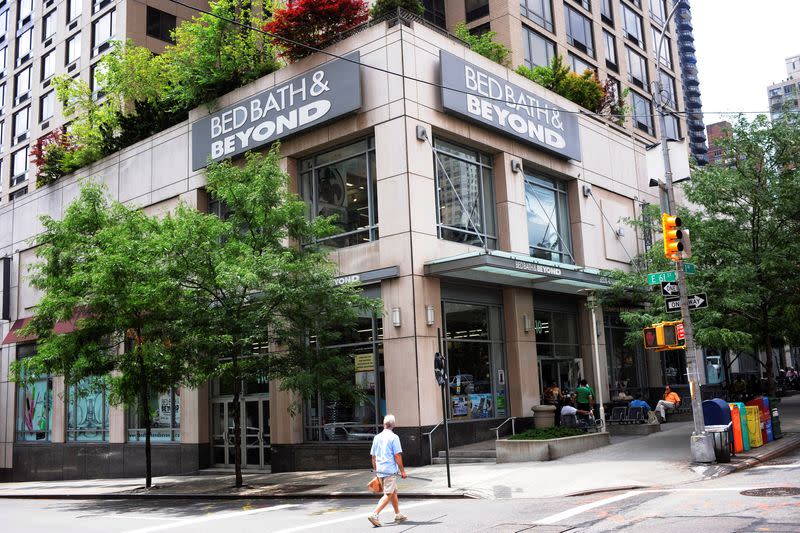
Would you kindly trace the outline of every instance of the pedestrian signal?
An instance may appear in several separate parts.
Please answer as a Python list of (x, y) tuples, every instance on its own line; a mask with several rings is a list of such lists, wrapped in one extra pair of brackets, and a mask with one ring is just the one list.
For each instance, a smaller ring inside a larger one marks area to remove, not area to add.
[(685, 341), (683, 337), (683, 325), (682, 321), (674, 321), (654, 324), (643, 329), (644, 345), (645, 349), (652, 349), (658, 351), (680, 349), (684, 348)]
[(679, 217), (670, 215), (666, 213), (662, 213), (662, 228), (664, 252), (664, 256), (668, 259), (676, 261), (681, 259), (681, 253), (684, 249), (683, 238), (683, 232), (680, 228), (683, 223)]

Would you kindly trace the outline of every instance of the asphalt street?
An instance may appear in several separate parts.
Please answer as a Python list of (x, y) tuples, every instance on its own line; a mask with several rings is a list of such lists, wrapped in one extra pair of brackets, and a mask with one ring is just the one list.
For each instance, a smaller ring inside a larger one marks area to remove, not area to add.
[[(405, 531), (480, 531), (505, 532), (528, 531), (532, 533), (622, 531), (654, 533), (692, 531), (713, 532), (800, 532), (800, 450), (769, 463), (731, 475), (692, 484), (655, 489), (622, 491), (564, 498), (485, 500), (417, 500), (401, 502), (401, 509), (410, 519), (402, 524), (385, 523), (384, 529), (398, 533)], [(374, 529), (365, 519), (375, 502), (364, 500), (321, 499), (317, 500), (160, 501), (122, 500), (0, 500), (0, 528), (4, 533), (65, 532), (153, 533), (256, 532), (286, 533), (304, 531), (347, 532), (370, 531)], [(391, 511), (384, 511), (382, 518), (386, 523), (393, 518)]]

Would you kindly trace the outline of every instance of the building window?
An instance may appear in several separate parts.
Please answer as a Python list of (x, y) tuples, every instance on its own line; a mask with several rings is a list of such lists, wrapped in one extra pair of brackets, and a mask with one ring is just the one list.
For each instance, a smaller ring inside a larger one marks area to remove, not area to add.
[(449, 416), (453, 421), (494, 418), (506, 416), (509, 408), (506, 386), (502, 328), (502, 307), (496, 306), (444, 300), (442, 304), (448, 370)]
[(659, 78), (661, 87), (660, 90), (661, 91), (660, 96), (665, 104), (673, 109), (677, 110), (677, 105), (675, 81), (671, 76), (663, 71), (659, 71)]
[(554, 382), (564, 391), (574, 391), (578, 384), (579, 379), (583, 377), (581, 356), (578, 332), (578, 325), (577, 314), (573, 312), (562, 312), (534, 309), (534, 328), (537, 354), (540, 370), (540, 391)]
[(4, 46), (0, 51), (0, 77), (5, 75), (5, 73), (7, 66), (7, 54), (8, 48)]
[(580, 74), (584, 73), (586, 70), (595, 71), (595, 67), (572, 53), (568, 53), (568, 59), (573, 72)]
[(14, 144), (22, 140), (26, 139), (29, 131), (30, 106), (27, 106), (14, 113), (13, 118), (13, 131), (12, 135)]
[(582, 7), (587, 11), (591, 11), (591, 4), (590, 0), (573, 0), (573, 2), (574, 2)]
[[(0, 154), (4, 151), (5, 129), (5, 120), (0, 120)], [(3, 176), (2, 171), (2, 161), (0, 158), (0, 185), (2, 184), (2, 180)]]
[(29, 28), (17, 37), (16, 61), (17, 67), (29, 59), (32, 47), (32, 42), (33, 28)]
[(535, 257), (557, 262), (573, 264), (574, 260), (571, 251), (571, 229), (567, 198), (567, 185), (564, 181), (540, 176), (525, 170), (525, 186), (528, 232), (530, 254)]
[(12, 187), (26, 181), (29, 161), (28, 152), (28, 146), (16, 152), (12, 155), (11, 182)]
[(670, 114), (665, 115), (666, 131), (666, 137), (669, 139), (673, 139), (677, 140), (681, 138), (680, 133), (679, 123), (676, 117)]
[(665, 0), (650, 0), (650, 12), (651, 16), (659, 25), (663, 26), (667, 16), (667, 11), (666, 7)]
[(19, 0), (18, 5), (17, 17), (18, 21), (23, 22), (25, 18), (26, 18), (33, 13), (33, 0)]
[(101, 80), (107, 67), (105, 63), (99, 62), (91, 66), (90, 71), (90, 88), (94, 99), (102, 98), (105, 94), (103, 88), (97, 76), (99, 76)]
[(8, 20), (9, 10), (7, 9), (0, 14), (0, 35), (4, 37), (6, 35), (8, 28)]
[[(180, 442), (180, 391), (175, 389), (164, 392), (150, 390), (148, 394), (148, 408), (151, 414), (151, 442)], [(128, 442), (144, 442), (146, 430), (137, 404), (128, 408)]]
[(80, 31), (66, 41), (66, 48), (65, 65), (69, 65), (75, 61), (80, 58), (81, 52), (81, 36)]
[(641, 392), (646, 396), (645, 384), (647, 376), (644, 355), (640, 346), (630, 347), (625, 345), (625, 337), (629, 328), (622, 322), (618, 313), (604, 313), (606, 341), (607, 371), (610, 396), (615, 398), (620, 392), (627, 395), (636, 392)]
[(489, 22), (473, 27), (469, 29), (469, 33), (475, 37), (479, 37), (491, 31), (491, 26)]
[(0, 109), (3, 109), (5, 105), (6, 89), (6, 84), (4, 84), (6, 83), (0, 84)]
[(55, 50), (51, 50), (51, 51), (43, 55), (41, 59), (41, 81), (45, 81), (54, 75), (55, 71)]
[(642, 89), (647, 90), (649, 82), (649, 79), (647, 73), (647, 66), (645, 58), (630, 49), (626, 47), (628, 70), (628, 78), (631, 83)]
[(612, 0), (601, 0), (601, 19), (608, 24), (613, 26), (614, 18), (612, 4)]
[(634, 127), (651, 135), (654, 134), (653, 126), (652, 107), (650, 100), (647, 99), (634, 91), (631, 91), (633, 118)]
[[(380, 431), (383, 418), (386, 414), (382, 317), (378, 316), (361, 316), (354, 329), (343, 332), (339, 344), (319, 349), (338, 351), (351, 357), (353, 361), (353, 380), (364, 395), (359, 402), (345, 401), (325, 397), (319, 393), (307, 402), (305, 412), (305, 441), (369, 441)], [(364, 291), (367, 297), (372, 296), (367, 292), (372, 292), (379, 298), (379, 289), (372, 291)]]
[(623, 4), (622, 6), (623, 18), (623, 26), (628, 40), (634, 43), (644, 50), (645, 47), (643, 32), (643, 25), (642, 18), (629, 8)]
[(115, 30), (115, 10), (112, 9), (93, 22), (92, 29), (92, 56), (96, 55), (108, 47), (108, 41), (113, 38)]
[(146, 29), (147, 35), (169, 43), (175, 43), (171, 32), (176, 29), (177, 20), (175, 15), (170, 14), (148, 6), (147, 9), (147, 27)]
[(16, 199), (26, 195), (28, 192), (28, 188), (27, 186), (12, 192), (9, 195), (9, 201), (13, 201)]
[(603, 33), (604, 39), (605, 59), (606, 67), (615, 71), (618, 71), (618, 62), (616, 46), (616, 40), (614, 35), (604, 30)]
[(489, 15), (489, 0), (465, 0), (466, 22), (470, 22)]
[(108, 441), (109, 431), (109, 405), (106, 387), (100, 378), (86, 378), (69, 387), (67, 397), (67, 441)]
[(551, 32), (555, 29), (553, 27), (552, 4), (551, 0), (521, 0), (520, 6), (521, 8), (521, 14), (538, 25)]
[[(33, 441), (48, 442), (51, 438), (52, 414), (52, 378), (48, 375), (34, 376), (26, 382), (20, 382), (17, 386), (17, 428), (16, 441)], [(34, 355), (36, 350), (35, 345), (18, 345), (17, 350), (17, 359), (20, 360)], [(13, 192), (9, 200), (17, 198)]]
[(31, 86), (31, 76), (32, 68), (30, 66), (18, 72), (15, 76), (15, 105), (27, 99), (29, 95)]
[(530, 68), (537, 66), (549, 66), (556, 52), (556, 48), (555, 44), (538, 33), (529, 29), (523, 25), (523, 30), (524, 50), (525, 56), (524, 61), (526, 66)]
[(565, 6), (565, 23), (568, 43), (590, 56), (594, 58), (594, 42), (592, 30), (592, 25), (590, 20), (576, 10), (568, 6)]
[[(670, 39), (665, 36), (661, 51), (661, 63), (671, 69), (672, 68), (671, 47)], [(659, 30), (651, 26), (653, 42), (653, 56), (654, 60), (658, 52), (658, 44), (662, 34)]]
[(82, 8), (82, 0), (67, 0), (67, 23), (71, 22), (80, 16)]
[(336, 248), (350, 246), (378, 239), (378, 214), (374, 138), (368, 138), (303, 160), (300, 165), (301, 173), (301, 190), (303, 197), (310, 207), (312, 217), (323, 216), (336, 216), (334, 223), (339, 230), (337, 234), (323, 239), (318, 243)]
[(434, 163), (436, 170), (437, 218), (439, 238), (478, 246), (496, 248), (495, 207), (491, 156), (439, 139), (435, 139)]
[(442, 28), (446, 28), (445, 4), (444, 0), (422, 0), (424, 11), (423, 15), (424, 19)]
[(39, 117), (39, 121), (42, 122), (51, 118), (54, 116), (55, 104), (55, 91), (50, 91), (44, 95), (40, 98)]
[(55, 35), (56, 29), (56, 12), (55, 10), (43, 16), (42, 21), (42, 40), (44, 41)]

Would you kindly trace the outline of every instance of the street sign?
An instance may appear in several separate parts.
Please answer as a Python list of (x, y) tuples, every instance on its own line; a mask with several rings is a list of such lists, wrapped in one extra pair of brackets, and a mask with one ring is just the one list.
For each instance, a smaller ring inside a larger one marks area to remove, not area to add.
[[(698, 294), (693, 294), (688, 296), (688, 306), (690, 311), (693, 310), (708, 307), (708, 301), (706, 293), (700, 293)], [(680, 298), (666, 298), (665, 303), (667, 312), (680, 312)]]
[(685, 331), (684, 327), (682, 323), (676, 325), (676, 328), (677, 340), (685, 340)]
[(677, 275), (675, 271), (667, 271), (665, 272), (652, 273), (647, 275), (647, 281), (649, 285), (657, 285), (663, 282), (673, 282), (677, 281)]
[(679, 294), (679, 288), (677, 282), (661, 282), (662, 295), (667, 296), (674, 296)]
[(691, 263), (685, 262), (684, 261), (683, 266), (684, 272), (687, 274), (695, 274), (696, 272), (696, 265)]

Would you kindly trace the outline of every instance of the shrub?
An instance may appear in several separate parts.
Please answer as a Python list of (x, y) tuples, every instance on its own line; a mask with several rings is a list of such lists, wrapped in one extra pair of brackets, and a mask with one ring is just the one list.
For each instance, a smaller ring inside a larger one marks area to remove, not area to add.
[(519, 434), (515, 435), (509, 437), (509, 440), (544, 440), (567, 437), (574, 436), (585, 435), (586, 432), (582, 430), (573, 428), (557, 427), (550, 427), (548, 428), (543, 428), (531, 429)]
[(596, 113), (601, 112), (606, 100), (606, 90), (593, 71), (587, 69), (580, 75), (570, 71), (569, 67), (565, 65), (561, 56), (555, 56), (549, 66), (537, 66), (532, 69), (522, 65), (517, 68), (516, 72), (529, 79), (589, 110)]
[(53, 183), (59, 178), (74, 170), (74, 165), (71, 160), (76, 148), (71, 142), (68, 135), (64, 134), (61, 129), (56, 129), (37, 140), (31, 151), (31, 162), (37, 166), (36, 182), (37, 188)]
[(396, 13), (398, 9), (403, 9), (413, 14), (420, 16), (424, 15), (424, 6), (420, 0), (377, 0), (374, 4), (371, 10), (371, 18), (378, 18), (391, 13)]
[(467, 43), (470, 49), (483, 56), (504, 66), (508, 66), (509, 60), (509, 51), (507, 47), (500, 43), (495, 42), (494, 39), (496, 32), (490, 31), (477, 36), (470, 33), (465, 23), (461, 22), (455, 28), (454, 33), (456, 37)]
[(295, 0), (285, 7), (275, 10), (272, 20), (263, 26), (263, 30), (273, 35), (271, 42), (282, 51), (280, 55), (290, 61), (296, 61), (313, 53), (308, 46), (318, 49), (322, 48), (340, 34), (367, 21), (369, 16), (369, 8), (366, 0)]

